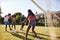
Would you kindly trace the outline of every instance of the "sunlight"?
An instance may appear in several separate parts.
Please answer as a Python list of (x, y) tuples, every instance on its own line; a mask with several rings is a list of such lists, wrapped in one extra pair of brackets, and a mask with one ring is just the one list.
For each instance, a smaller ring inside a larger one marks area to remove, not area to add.
[(54, 27), (50, 27), (49, 30), (50, 40), (56, 40), (56, 32), (54, 31), (56, 31)]

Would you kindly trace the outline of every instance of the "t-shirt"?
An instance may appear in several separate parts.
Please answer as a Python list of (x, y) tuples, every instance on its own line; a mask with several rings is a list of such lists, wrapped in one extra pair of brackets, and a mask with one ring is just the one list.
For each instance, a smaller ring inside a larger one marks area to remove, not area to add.
[(31, 20), (35, 20), (35, 16), (31, 15), (29, 17), (28, 15), (28, 20), (31, 21)]
[(8, 21), (9, 17), (7, 15), (5, 18), (4, 16), (4, 21)]
[(24, 21), (25, 19), (26, 18), (22, 16), (21, 19), (21, 21)]

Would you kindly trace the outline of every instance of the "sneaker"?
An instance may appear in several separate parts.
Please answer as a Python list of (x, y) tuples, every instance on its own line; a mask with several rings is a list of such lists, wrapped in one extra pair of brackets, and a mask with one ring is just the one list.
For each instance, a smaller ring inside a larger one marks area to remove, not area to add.
[(13, 33), (16, 33), (16, 30), (13, 30)]
[(41, 40), (39, 38), (35, 38), (34, 40)]

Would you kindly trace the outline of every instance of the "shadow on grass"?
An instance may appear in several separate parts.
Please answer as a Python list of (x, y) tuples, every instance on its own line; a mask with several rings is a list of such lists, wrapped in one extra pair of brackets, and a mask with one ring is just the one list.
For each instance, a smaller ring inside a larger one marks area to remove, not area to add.
[[(39, 33), (36, 34), (46, 36), (50, 37), (50, 35), (43, 34)], [(59, 37), (55, 37), (58, 38), (60, 39), (60, 35)], [(30, 33), (32, 33), (31, 31)]]
[[(49, 36), (49, 35), (38, 33), (36, 34), (46, 36), (50, 37)], [(34, 32), (29, 32), (32, 33)]]
[[(25, 37), (16, 33), (11, 32), (7, 31), (8, 33), (12, 34), (12, 35), (24, 40), (25, 38)], [(33, 40), (31, 39), (27, 38), (29, 39), (27, 40)]]
[(60, 37), (56, 37), (59, 38), (60, 40)]
[[(46, 38), (38, 36), (39, 39), (49, 40)], [(35, 37), (35, 35), (29, 34), (27, 35)], [(20, 33), (25, 35), (25, 33), (23, 32), (18, 32)], [(37, 34), (38, 34), (38, 33), (37, 32)], [(41, 35), (41, 34), (40, 33), (40, 35)], [(30, 40), (31, 40), (31, 39), (30, 38)]]

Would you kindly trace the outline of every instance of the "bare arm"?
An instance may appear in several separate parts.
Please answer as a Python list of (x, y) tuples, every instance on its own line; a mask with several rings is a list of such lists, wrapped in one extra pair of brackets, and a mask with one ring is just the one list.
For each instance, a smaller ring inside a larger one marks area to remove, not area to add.
[(24, 23), (28, 20), (28, 16), (23, 22)]

